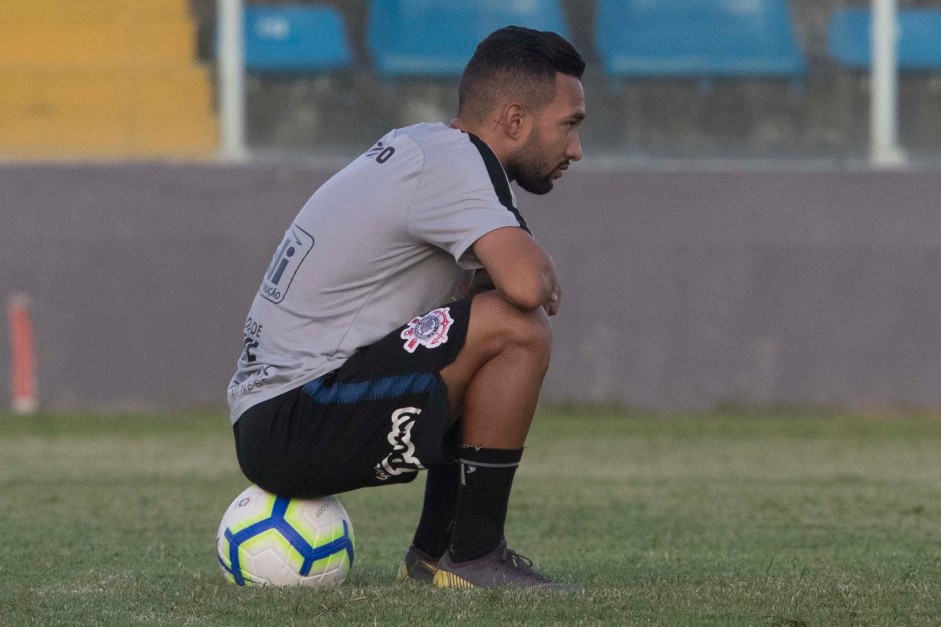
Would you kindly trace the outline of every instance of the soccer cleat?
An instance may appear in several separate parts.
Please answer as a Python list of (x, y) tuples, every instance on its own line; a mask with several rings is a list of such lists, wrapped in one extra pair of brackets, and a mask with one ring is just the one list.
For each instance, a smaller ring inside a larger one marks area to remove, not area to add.
[(552, 581), (544, 577), (534, 569), (530, 560), (509, 549), (504, 539), (494, 551), (478, 559), (459, 563), (452, 562), (450, 555), (446, 553), (438, 563), (438, 569), (433, 579), (435, 587), (464, 589), (475, 588), (518, 588), (567, 593), (579, 593), (583, 590), (577, 586)]
[(435, 575), (438, 571), (437, 560), (427, 555), (427, 554), (413, 546), (410, 546), (399, 569), (397, 577), (398, 582), (410, 581), (431, 584)]

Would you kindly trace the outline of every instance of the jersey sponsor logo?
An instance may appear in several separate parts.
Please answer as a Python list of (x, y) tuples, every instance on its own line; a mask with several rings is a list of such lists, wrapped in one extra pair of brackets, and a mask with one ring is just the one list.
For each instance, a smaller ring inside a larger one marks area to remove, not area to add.
[(392, 445), (392, 451), (380, 463), (375, 466), (376, 477), (384, 482), (393, 476), (398, 476), (404, 473), (417, 472), (425, 467), (415, 455), (415, 448), (411, 438), (411, 431), (417, 417), (421, 413), (421, 409), (413, 407), (406, 407), (395, 410), (391, 416), (391, 429), (387, 437), (388, 442)]
[(247, 363), (253, 363), (258, 360), (254, 352), (259, 346), (263, 324), (249, 316), (244, 326), (244, 347), (243, 354), (244, 358)]
[(245, 394), (250, 393), (270, 384), (269, 373), (271, 366), (265, 365), (260, 371), (252, 372), (247, 380), (237, 381), (233, 381), (228, 390), (230, 401), (235, 402)]
[(285, 233), (285, 238), (275, 253), (263, 280), (260, 290), (261, 296), (276, 304), (283, 301), (298, 269), (314, 245), (314, 237), (296, 225), (292, 225)]
[(413, 319), (400, 334), (401, 339), (406, 340), (404, 347), (407, 352), (412, 353), (421, 345), (427, 348), (434, 348), (448, 342), (448, 330), (454, 321), (449, 313), (449, 307), (434, 310), (422, 316)]

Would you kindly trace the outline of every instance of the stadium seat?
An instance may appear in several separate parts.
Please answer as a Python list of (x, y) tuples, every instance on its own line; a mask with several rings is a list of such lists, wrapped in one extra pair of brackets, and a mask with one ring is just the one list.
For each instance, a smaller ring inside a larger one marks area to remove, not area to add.
[(342, 17), (337, 9), (331, 6), (273, 5), (258, 5), (245, 7), (244, 33), (245, 37), (245, 67), (248, 72), (312, 72), (333, 70), (351, 65), (353, 58)]
[(451, 77), (460, 75), (480, 40), (498, 28), (508, 25), (515, 25), (556, 32), (566, 37), (570, 36), (558, 0), (457, 0), (447, 3), (447, 10), (437, 0), (373, 0), (370, 7), (367, 39), (377, 73), (386, 78), (409, 76), (440, 77)]
[[(903, 71), (925, 71), (941, 69), (941, 10), (936, 9), (912, 8), (898, 11), (899, 26), (898, 55), (899, 69)], [(836, 10), (831, 16), (828, 26), (828, 52), (832, 59), (845, 66), (855, 69), (869, 69), (871, 62), (871, 11), (867, 8), (845, 8)]]
[(617, 79), (668, 77), (705, 79), (716, 77), (741, 77), (760, 76), (798, 78), (806, 74), (806, 60), (795, 39), (792, 19), (785, 0), (598, 0), (597, 45), (606, 74)]

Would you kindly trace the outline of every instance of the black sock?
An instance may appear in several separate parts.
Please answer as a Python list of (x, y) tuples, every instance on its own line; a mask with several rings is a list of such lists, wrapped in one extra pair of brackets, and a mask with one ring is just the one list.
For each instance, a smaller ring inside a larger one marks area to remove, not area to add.
[(515, 473), (522, 456), (523, 449), (493, 449), (463, 446), (460, 451), (460, 479), (453, 531), (451, 535), (450, 555), (454, 562), (462, 562), (482, 557), (497, 547), (503, 538), (509, 498)]
[(460, 474), (460, 463), (453, 462), (429, 467), (426, 480), (422, 513), (412, 544), (417, 548), (432, 557), (437, 558), (441, 557), (449, 546), (454, 518)]

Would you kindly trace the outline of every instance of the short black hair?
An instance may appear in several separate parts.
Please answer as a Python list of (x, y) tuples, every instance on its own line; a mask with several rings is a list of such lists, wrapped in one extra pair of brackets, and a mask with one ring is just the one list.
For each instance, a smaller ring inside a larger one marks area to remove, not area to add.
[(515, 26), (507, 26), (492, 33), (479, 44), (463, 73), (459, 90), (459, 114), (462, 118), (481, 120), (501, 98), (509, 94), (517, 98), (525, 105), (537, 109), (554, 99), (556, 72), (581, 79), (586, 63), (572, 44), (556, 33)]

